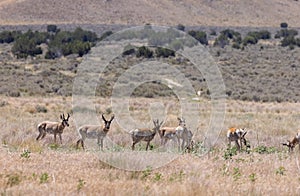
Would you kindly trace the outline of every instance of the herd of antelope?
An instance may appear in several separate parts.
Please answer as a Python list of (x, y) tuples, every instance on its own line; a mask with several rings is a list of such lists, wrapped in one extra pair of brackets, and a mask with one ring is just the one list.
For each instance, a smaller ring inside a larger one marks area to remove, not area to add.
[[(135, 150), (135, 145), (141, 141), (147, 141), (146, 150), (148, 150), (150, 143), (154, 138), (157, 132), (159, 134), (161, 141), (161, 145), (165, 146), (168, 141), (171, 140), (177, 142), (179, 151), (183, 151), (187, 150), (190, 151), (193, 147), (193, 142), (192, 140), (193, 134), (187, 127), (184, 118), (178, 118), (179, 126), (171, 127), (162, 127), (163, 121), (159, 123), (159, 120), (153, 120), (154, 127), (152, 129), (148, 128), (138, 128), (128, 131), (132, 139), (132, 150)], [(84, 143), (85, 139), (97, 139), (97, 143), (103, 151), (103, 141), (109, 130), (112, 122), (114, 118), (113, 114), (109, 120), (107, 120), (102, 113), (103, 125), (85, 125), (81, 126), (78, 130), (80, 137), (76, 144), (76, 148), (79, 149), (79, 143), (84, 150)], [(69, 125), (68, 121), (70, 117), (69, 113), (65, 119), (64, 113), (60, 117), (61, 121), (59, 122), (44, 121), (38, 124), (37, 128), (39, 132), (39, 134), (36, 140), (42, 139), (48, 134), (54, 134), (54, 141), (56, 144), (56, 136), (59, 135), (61, 145), (62, 143), (62, 134), (65, 127)], [(245, 137), (247, 133), (246, 129), (238, 128), (229, 128), (227, 132), (228, 146), (231, 147), (231, 142), (235, 142), (238, 151), (241, 151), (243, 144), (248, 148), (251, 148)], [(297, 144), (299, 144), (299, 152), (300, 150), (300, 133), (297, 133), (295, 137), (285, 143), (282, 143), (282, 145), (287, 146), (290, 152), (294, 149)]]

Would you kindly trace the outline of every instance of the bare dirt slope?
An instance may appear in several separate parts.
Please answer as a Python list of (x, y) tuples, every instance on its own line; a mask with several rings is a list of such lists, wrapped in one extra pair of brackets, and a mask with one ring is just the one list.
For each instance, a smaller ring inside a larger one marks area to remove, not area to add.
[(76, 1), (68, 0), (0, 0), (0, 24), (5, 25), (29, 24), (62, 23), (78, 23), (101, 24), (120, 24), (139, 25), (147, 23), (158, 25), (176, 25), (180, 23), (186, 25), (200, 25), (223, 26), (277, 26), (282, 22), (288, 22), (289, 26), (300, 27), (300, 2), (295, 0), (255, 0), (249, 1), (227, 0), (154, 0), (150, 1), (146, 0), (128, 0), (124, 1), (112, 0), (80, 0)]

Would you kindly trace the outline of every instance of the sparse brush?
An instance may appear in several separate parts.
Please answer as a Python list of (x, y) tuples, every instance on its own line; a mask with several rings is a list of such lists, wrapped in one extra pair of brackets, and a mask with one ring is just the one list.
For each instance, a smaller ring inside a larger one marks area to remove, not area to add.
[(78, 192), (84, 187), (86, 183), (83, 179), (79, 179), (78, 182), (77, 186), (77, 190)]
[(226, 160), (231, 159), (233, 156), (237, 155), (238, 149), (235, 145), (234, 147), (228, 148), (226, 149), (223, 155), (223, 158)]
[(49, 181), (49, 177), (48, 173), (42, 173), (40, 177), (40, 183), (42, 184), (43, 183), (47, 183)]
[(21, 158), (29, 159), (30, 157), (30, 153), (31, 153), (28, 149), (24, 149), (26, 150), (22, 150), (24, 151), (20, 154)]

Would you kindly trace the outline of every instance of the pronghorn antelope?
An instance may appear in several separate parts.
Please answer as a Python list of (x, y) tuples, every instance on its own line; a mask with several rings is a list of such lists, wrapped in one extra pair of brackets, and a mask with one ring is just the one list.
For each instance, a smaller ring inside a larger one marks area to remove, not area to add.
[[(282, 143), (282, 145), (284, 145), (288, 147), (289, 148), (289, 152), (292, 152), (296, 145), (299, 144), (300, 144), (300, 136), (300, 132), (298, 133), (297, 133), (295, 137), (291, 140), (287, 140), (287, 143)], [(299, 152), (300, 150), (300, 145), (299, 146)]]
[(38, 124), (37, 128), (39, 132), (39, 134), (36, 140), (42, 139), (46, 136), (47, 132), (49, 134), (54, 134), (54, 141), (56, 144), (56, 136), (58, 133), (60, 140), (61, 145), (62, 143), (62, 138), (61, 134), (62, 134), (65, 127), (68, 126), (69, 126), (68, 121), (70, 116), (69, 113), (68, 114), (67, 118), (65, 118), (64, 114), (60, 115), (60, 117), (62, 121), (60, 122), (55, 122), (45, 121)]
[[(250, 147), (247, 144), (247, 142), (245, 138), (246, 133), (247, 135), (247, 131), (245, 131), (245, 129), (230, 128), (227, 132), (227, 136), (229, 143), (229, 147), (231, 146), (231, 142), (233, 141), (235, 142), (238, 149), (240, 151), (242, 147), (243, 142), (245, 146)], [(240, 140), (240, 144), (239, 142)]]
[(79, 128), (78, 131), (80, 135), (80, 139), (77, 141), (76, 146), (78, 150), (78, 145), (81, 143), (82, 148), (84, 149), (84, 143), (85, 139), (97, 139), (97, 143), (101, 148), (102, 151), (103, 149), (103, 142), (104, 138), (107, 134), (110, 128), (111, 123), (114, 118), (114, 116), (113, 114), (110, 120), (106, 120), (103, 114), (102, 113), (102, 118), (104, 122), (104, 125), (84, 125)]
[[(185, 121), (183, 118), (178, 118), (179, 122), (179, 126), (176, 129), (176, 133), (178, 140), (179, 150), (181, 150), (183, 151), (190, 146), (192, 140), (193, 134), (190, 130), (188, 130), (186, 126)], [(180, 141), (182, 140), (182, 144)], [(181, 145), (179, 144), (181, 143)]]
[[(178, 144), (178, 148), (179, 150), (183, 150), (189, 146), (190, 146), (193, 135), (191, 131), (187, 129), (184, 119), (178, 117), (179, 125), (176, 127), (162, 127), (159, 132), (161, 139), (161, 144), (165, 146), (168, 140), (173, 140), (173, 141), (177, 139)], [(182, 143), (181, 141), (182, 139)]]
[(161, 139), (161, 145), (167, 145), (165, 144), (169, 141), (167, 140), (173, 140), (173, 141), (177, 139), (178, 142), (178, 138), (176, 134), (176, 129), (180, 126), (185, 126), (185, 120), (182, 118), (180, 118), (178, 117), (179, 124), (178, 127), (163, 127), (159, 130), (159, 134)]
[(135, 148), (135, 144), (139, 143), (141, 141), (145, 141), (147, 142), (146, 151), (147, 151), (151, 141), (159, 130), (163, 122), (159, 123), (159, 120), (153, 120), (154, 126), (154, 128), (152, 129), (146, 128), (138, 129), (134, 129), (129, 132), (131, 134), (133, 142), (132, 145), (132, 150), (136, 149)]

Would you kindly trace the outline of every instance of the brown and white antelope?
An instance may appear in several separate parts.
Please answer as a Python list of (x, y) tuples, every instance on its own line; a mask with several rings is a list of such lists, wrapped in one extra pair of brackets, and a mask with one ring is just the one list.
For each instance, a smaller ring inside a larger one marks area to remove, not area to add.
[(294, 138), (290, 140), (287, 140), (287, 143), (282, 143), (282, 145), (287, 146), (289, 148), (289, 152), (292, 152), (296, 145), (298, 144), (299, 146), (299, 150), (300, 152), (300, 147), (299, 143), (300, 145), (300, 132), (298, 132)]
[[(159, 132), (161, 139), (161, 144), (165, 146), (168, 140), (172, 140), (178, 142), (178, 148), (179, 150), (183, 150), (189, 146), (191, 142), (193, 135), (191, 131), (187, 129), (185, 122), (185, 119), (181, 118), (178, 117), (179, 125), (176, 127), (162, 127), (159, 131)], [(182, 139), (182, 143), (181, 141)]]
[(70, 116), (68, 112), (68, 114), (67, 118), (65, 118), (64, 114), (60, 115), (61, 120), (62, 120), (61, 122), (57, 122), (45, 121), (38, 124), (37, 128), (39, 132), (39, 134), (36, 140), (42, 139), (46, 136), (47, 132), (49, 134), (54, 134), (54, 141), (56, 144), (56, 136), (58, 133), (60, 140), (61, 145), (62, 143), (62, 136), (61, 136), (65, 127), (70, 125), (69, 124), (68, 121)]
[(163, 122), (159, 122), (158, 118), (157, 120), (153, 120), (154, 128), (152, 129), (146, 128), (142, 128), (134, 129), (129, 132), (131, 134), (133, 142), (132, 145), (132, 150), (136, 149), (135, 148), (135, 144), (139, 143), (141, 141), (145, 141), (147, 142), (146, 151), (147, 151), (151, 141), (152, 141), (154, 137), (159, 130)]
[(247, 133), (248, 132), (244, 130), (246, 129), (241, 129), (240, 127), (240, 129), (232, 127), (233, 128), (230, 128), (227, 132), (227, 138), (229, 143), (229, 147), (231, 146), (231, 142), (235, 142), (238, 149), (240, 151), (242, 147), (242, 143), (243, 144), (248, 147), (247, 142), (245, 138), (245, 136)]
[(176, 134), (176, 129), (177, 127), (182, 125), (182, 127), (185, 123), (185, 120), (178, 117), (179, 125), (176, 127), (164, 127), (160, 128), (159, 133), (161, 140), (161, 145), (166, 145), (166, 143), (170, 140), (176, 141), (177, 143), (178, 139), (178, 138)]
[[(186, 126), (185, 121), (183, 118), (178, 118), (179, 122), (179, 125), (176, 129), (176, 135), (178, 139), (179, 150), (181, 150), (183, 151), (190, 146), (192, 140), (193, 134)], [(182, 143), (181, 141), (182, 139)]]
[(79, 128), (78, 131), (80, 135), (80, 139), (79, 139), (76, 144), (77, 150), (80, 143), (82, 147), (84, 149), (84, 143), (85, 139), (97, 139), (97, 143), (101, 148), (102, 151), (103, 149), (103, 141), (108, 132), (110, 128), (111, 122), (112, 122), (114, 118), (114, 114), (110, 119), (111, 120), (106, 120), (103, 114), (102, 113), (102, 118), (104, 122), (104, 125), (84, 125)]

